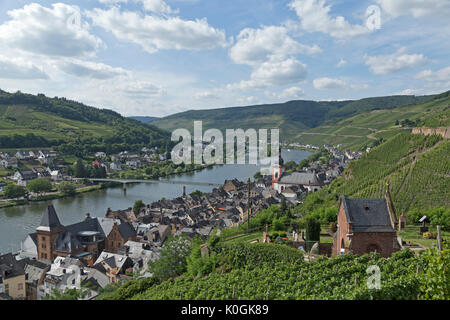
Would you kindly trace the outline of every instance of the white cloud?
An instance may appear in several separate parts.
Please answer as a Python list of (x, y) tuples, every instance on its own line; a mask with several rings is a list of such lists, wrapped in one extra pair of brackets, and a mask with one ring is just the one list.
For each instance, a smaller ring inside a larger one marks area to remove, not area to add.
[(307, 75), (306, 65), (305, 65), (295, 58), (281, 59), (277, 56), (273, 56), (267, 61), (261, 64), (258, 68), (253, 71), (251, 75), (251, 79), (260, 83), (268, 85), (266, 86), (275, 85), (285, 85), (293, 83), (299, 82), (305, 79)]
[(105, 64), (86, 61), (74, 60), (72, 61), (63, 61), (58, 64), (59, 69), (69, 74), (74, 75), (78, 77), (85, 77), (95, 79), (107, 79), (119, 76), (129, 75), (129, 72), (121, 68), (115, 68)]
[(296, 41), (289, 36), (287, 28), (282, 26), (266, 26), (259, 29), (255, 29), (247, 28), (241, 31), (234, 46), (230, 50), (230, 56), (233, 61), (238, 64), (245, 64), (251, 66), (252, 70), (249, 80), (243, 80), (237, 83), (228, 84), (227, 89), (231, 90), (238, 89), (242, 90), (257, 89), (262, 89), (271, 86), (289, 85), (303, 81), (307, 75), (306, 65), (293, 56), (296, 54), (313, 54), (323, 52), (317, 45), (310, 46), (304, 45)]
[(450, 81), (450, 67), (446, 67), (444, 68), (434, 72), (430, 70), (425, 70), (417, 74), (416, 77), (418, 79), (422, 79), (428, 81)]
[(448, 15), (450, 15), (450, 1), (446, 0), (394, 0), (377, 0), (377, 3), (380, 4), (383, 10), (388, 13), (392, 16), (395, 17), (403, 15), (411, 15), (416, 18), (428, 15), (442, 15), (448, 19)]
[(315, 88), (320, 90), (329, 89), (344, 89), (347, 87), (347, 83), (345, 81), (338, 79), (336, 79), (325, 77), (321, 78), (318, 78), (313, 80), (314, 89)]
[(210, 26), (206, 19), (197, 20), (193, 21), (189, 20), (183, 20), (178, 17), (173, 17), (165, 18), (146, 15), (142, 16), (134, 12), (121, 12), (119, 8), (115, 7), (108, 10), (95, 9), (86, 13), (92, 20), (95, 25), (99, 26), (112, 33), (119, 39), (135, 43), (139, 45), (149, 53), (153, 53), (159, 50), (170, 49), (204, 50), (219, 47), (225, 47), (228, 45), (224, 31), (216, 29)]
[(307, 75), (306, 65), (302, 63), (298, 60), (292, 57), (288, 58), (284, 58), (277, 56), (273, 56), (269, 58), (269, 60), (264, 62), (254, 69), (250, 76), (251, 80), (243, 80), (237, 83), (228, 84), (226, 89), (233, 90), (238, 89), (238, 90), (261, 89), (272, 86), (276, 86), (287, 85), (303, 81)]
[(429, 88), (431, 86), (436, 88), (438, 90), (449, 90), (450, 88), (450, 66), (449, 66), (433, 72), (433, 71), (429, 70), (425, 70), (419, 73), (414, 77), (417, 79), (424, 80), (429, 83), (428, 84)]
[(324, 33), (336, 38), (349, 38), (370, 33), (372, 31), (363, 25), (351, 25), (343, 16), (338, 16), (335, 18), (331, 17), (329, 13), (331, 9), (331, 6), (325, 6), (325, 0), (294, 0), (288, 5), (295, 10), (297, 15), (300, 19), (301, 28), (309, 32), (319, 32)]
[[(129, 0), (134, 2), (141, 3), (146, 11), (157, 13), (162, 13), (169, 14), (178, 13), (178, 10), (174, 10), (163, 0)], [(112, 5), (110, 4), (128, 3), (128, 0), (99, 0), (101, 4), (102, 3)]]
[(48, 75), (40, 68), (36, 66), (32, 63), (23, 59), (19, 58), (8, 58), (4, 56), (0, 55), (0, 78), (7, 79), (48, 79)]
[(204, 92), (199, 92), (195, 94), (196, 99), (201, 100), (206, 99), (204, 100), (217, 99), (219, 98), (218, 95), (210, 91), (202, 91)]
[(409, 54), (405, 53), (407, 48), (400, 48), (398, 51), (392, 54), (375, 56), (369, 56), (365, 55), (365, 64), (368, 65), (372, 73), (379, 75), (383, 75), (392, 73), (406, 69), (412, 68), (426, 64), (429, 60), (422, 54)]
[(136, 99), (146, 99), (160, 97), (166, 94), (166, 90), (165, 89), (150, 82), (146, 81), (134, 81), (132, 82), (128, 82), (121, 88), (124, 94), (131, 98)]
[(310, 46), (304, 45), (294, 40), (288, 35), (288, 31), (285, 27), (279, 26), (267, 26), (260, 29), (255, 29), (247, 28), (241, 31), (237, 38), (237, 43), (230, 49), (230, 57), (234, 62), (239, 64), (258, 65), (265, 61), (269, 56), (276, 55), (288, 56), (294, 54), (313, 54), (323, 52), (317, 45)]
[(363, 83), (355, 84), (348, 83), (347, 81), (340, 79), (325, 77), (321, 77), (323, 78), (318, 78), (313, 80), (313, 85), (315, 89), (322, 90), (362, 90), (367, 89), (370, 87), (368, 85)]
[(397, 95), (413, 95), (417, 94), (417, 90), (408, 88), (408, 89), (403, 90), (397, 93)]
[(338, 67), (342, 67), (347, 64), (347, 61), (344, 59), (340, 59), (340, 60), (336, 66)]
[(0, 42), (9, 48), (13, 48), (37, 54), (52, 56), (74, 57), (87, 56), (92, 56), (104, 44), (100, 39), (89, 32), (89, 26), (86, 22), (82, 21), (80, 11), (77, 6), (72, 6), (60, 3), (53, 4), (51, 8), (47, 8), (35, 3), (33, 3), (20, 9), (8, 11), (8, 15), (12, 19), (0, 25)]
[(296, 86), (285, 89), (280, 93), (278, 93), (266, 92), (266, 95), (271, 98), (282, 99), (286, 100), (291, 99), (296, 99), (301, 98), (304, 94), (304, 90), (299, 87)]

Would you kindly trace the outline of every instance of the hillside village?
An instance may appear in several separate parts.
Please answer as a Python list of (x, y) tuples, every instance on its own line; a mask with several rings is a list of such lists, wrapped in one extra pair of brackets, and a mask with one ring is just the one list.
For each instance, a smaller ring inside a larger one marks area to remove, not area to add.
[[(54, 289), (62, 291), (72, 288), (79, 288), (88, 283), (93, 285), (85, 299), (93, 299), (100, 290), (109, 284), (130, 280), (133, 276), (149, 277), (148, 262), (158, 259), (161, 248), (169, 236), (185, 235), (189, 238), (199, 237), (206, 239), (216, 230), (231, 228), (244, 224), (249, 217), (254, 217), (261, 211), (281, 202), (283, 198), (292, 205), (299, 203), (305, 198), (306, 194), (326, 185), (341, 174), (350, 160), (361, 156), (358, 152), (343, 152), (328, 146), (329, 152), (333, 155), (329, 163), (315, 162), (301, 172), (294, 173), (303, 177), (285, 184), (284, 177), (292, 173), (284, 172), (283, 166), (274, 169), (272, 176), (265, 176), (256, 182), (243, 182), (236, 179), (225, 181), (223, 185), (209, 193), (194, 193), (169, 200), (163, 199), (143, 206), (136, 214), (132, 208), (124, 210), (107, 209), (104, 217), (91, 217), (88, 212), (83, 221), (70, 225), (63, 226), (54, 207), (50, 205), (44, 213), (37, 229), (22, 241), (19, 255), (7, 254), (0, 257), (5, 262), (2, 266), (2, 288), (0, 296), (4, 298), (39, 300), (51, 295)], [(130, 158), (130, 153), (124, 152), (113, 157), (118, 161), (125, 161)], [(282, 173), (281, 178), (275, 176), (275, 171)], [(96, 157), (103, 158), (107, 155), (98, 153)], [(308, 181), (304, 177), (315, 177)], [(25, 153), (21, 151), (21, 156), (26, 157)], [(276, 187), (283, 184), (281, 188)]]
[[(26, 188), (29, 183), (36, 179), (45, 179), (51, 182), (55, 188), (62, 181), (74, 182), (75, 173), (73, 168), (74, 164), (65, 160), (70, 155), (62, 155), (55, 151), (49, 150), (18, 150), (16, 153), (0, 152), (0, 168), (3, 178), (0, 182), (0, 194), (4, 193), (5, 187), (9, 184), (14, 184)], [(117, 154), (108, 155), (104, 152), (97, 152), (91, 155), (90, 160), (86, 162), (86, 167), (92, 170), (92, 177), (104, 178), (109, 177), (113, 177), (119, 172), (131, 171), (140, 168), (146, 168), (157, 163), (163, 163), (167, 161), (167, 157), (165, 152), (160, 153), (157, 147), (151, 148), (143, 147), (139, 153), (135, 152), (123, 151)], [(83, 188), (85, 185), (77, 185), (77, 188)], [(28, 198), (32, 196), (28, 194)], [(87, 175), (86, 178), (91, 177)]]

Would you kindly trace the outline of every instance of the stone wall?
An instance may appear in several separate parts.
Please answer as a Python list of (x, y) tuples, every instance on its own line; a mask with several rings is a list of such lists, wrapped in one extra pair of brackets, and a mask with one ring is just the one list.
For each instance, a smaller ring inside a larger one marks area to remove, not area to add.
[(412, 133), (415, 134), (420, 134), (429, 135), (436, 134), (440, 135), (445, 139), (449, 139), (450, 137), (450, 127), (430, 128), (422, 127), (420, 128), (413, 128)]

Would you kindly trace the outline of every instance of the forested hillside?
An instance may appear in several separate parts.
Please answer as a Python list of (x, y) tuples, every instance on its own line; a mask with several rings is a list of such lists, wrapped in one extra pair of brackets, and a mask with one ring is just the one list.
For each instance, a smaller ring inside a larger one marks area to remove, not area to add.
[(37, 95), (0, 92), (0, 148), (16, 148), (55, 147), (59, 152), (75, 154), (80, 156), (89, 152), (102, 151), (110, 153), (127, 149), (129, 150), (136, 149), (142, 146), (166, 146), (170, 138), (168, 133), (156, 127), (144, 124), (136, 120), (126, 118), (111, 110), (94, 108), (77, 102), (58, 97), (50, 98), (41, 94)]
[[(370, 98), (353, 101), (310, 101), (300, 100), (283, 103), (242, 107), (236, 107), (207, 110), (193, 110), (169, 116), (152, 122), (155, 126), (171, 131), (177, 128), (185, 128), (192, 130), (194, 120), (201, 120), (205, 129), (216, 128), (221, 130), (239, 128), (247, 129), (252, 128), (280, 128), (281, 137), (282, 141), (292, 141), (310, 143), (308, 140), (324, 143), (332, 138), (332, 134), (328, 135), (325, 129), (335, 125), (339, 121), (361, 114), (367, 115), (371, 112), (376, 112), (380, 110), (391, 110), (403, 106), (415, 106), (433, 100), (436, 96), (391, 96)], [(343, 132), (330, 132), (338, 138), (338, 143), (357, 143), (374, 141), (376, 137), (366, 137), (372, 133), (367, 127), (363, 132), (357, 128), (351, 128)], [(312, 133), (312, 135), (301, 136), (301, 132)], [(327, 135), (318, 135), (313, 132), (325, 133)], [(394, 121), (388, 125), (394, 127)], [(310, 130), (317, 127), (316, 131)]]

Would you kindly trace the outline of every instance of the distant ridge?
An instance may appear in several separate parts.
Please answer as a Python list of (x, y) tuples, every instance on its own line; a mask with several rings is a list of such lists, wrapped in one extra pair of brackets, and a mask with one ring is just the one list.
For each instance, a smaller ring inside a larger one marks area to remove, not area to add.
[(133, 116), (129, 117), (129, 118), (139, 121), (143, 123), (149, 123), (160, 118), (157, 117), (145, 116)]

